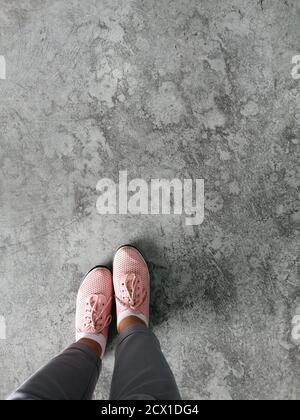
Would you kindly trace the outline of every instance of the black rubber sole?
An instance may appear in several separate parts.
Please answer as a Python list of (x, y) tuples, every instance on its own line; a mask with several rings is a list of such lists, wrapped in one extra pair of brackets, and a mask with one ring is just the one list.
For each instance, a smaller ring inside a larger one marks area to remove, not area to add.
[(85, 278), (86, 278), (89, 273), (98, 268), (104, 268), (110, 271), (111, 272), (111, 270), (109, 268), (109, 267), (102, 265), (98, 265), (96, 266), (91, 269), (86, 273)]
[[(129, 247), (134, 248), (136, 251), (140, 252), (139, 253), (145, 261), (147, 263), (145, 258), (141, 251), (136, 247), (134, 245), (128, 244), (126, 244), (121, 246), (116, 250), (115, 254), (124, 247)], [(84, 277), (84, 280), (88, 275), (88, 274), (92, 272), (94, 270), (98, 268), (104, 268), (108, 270), (112, 273), (112, 271), (108, 266), (102, 265), (97, 265), (88, 271)], [(115, 257), (115, 255), (114, 254), (114, 256), (113, 261)]]
[[(125, 247), (129, 247), (134, 248), (136, 251), (140, 252), (139, 253), (145, 261), (146, 263), (146, 260), (144, 256), (140, 250), (135, 246), (130, 244), (126, 244), (121, 246), (116, 250), (115, 254), (121, 249)], [(115, 259), (115, 256), (114, 257)]]

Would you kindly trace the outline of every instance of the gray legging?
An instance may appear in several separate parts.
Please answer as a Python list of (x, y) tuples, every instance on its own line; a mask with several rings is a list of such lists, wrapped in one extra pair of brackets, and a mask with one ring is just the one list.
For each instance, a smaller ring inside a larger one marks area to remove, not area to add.
[[(118, 337), (114, 370), (111, 387), (110, 400), (180, 400), (180, 395), (174, 377), (166, 360), (162, 353), (158, 339), (151, 331), (142, 325), (130, 327)], [(88, 346), (80, 343), (72, 345), (60, 355), (36, 373), (7, 399), (12, 400), (91, 400), (101, 371), (101, 361), (95, 352)]]

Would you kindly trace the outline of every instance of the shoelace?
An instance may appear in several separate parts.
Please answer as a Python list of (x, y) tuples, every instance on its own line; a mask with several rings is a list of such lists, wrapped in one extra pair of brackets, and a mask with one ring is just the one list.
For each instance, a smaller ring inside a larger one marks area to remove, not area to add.
[(124, 306), (133, 310), (135, 310), (139, 307), (145, 302), (147, 295), (147, 291), (145, 290), (138, 293), (139, 281), (138, 277), (133, 273), (132, 273), (125, 275), (125, 276), (122, 280), (122, 285), (124, 288), (128, 298), (128, 302), (125, 302), (118, 297), (116, 295), (116, 298), (120, 304)]
[[(86, 303), (85, 314), (85, 320), (84, 327), (87, 328), (97, 334), (100, 334), (105, 328), (109, 326), (112, 320), (112, 316), (110, 314), (104, 321), (103, 319), (104, 315), (112, 300), (111, 296), (105, 304), (101, 303), (101, 295), (92, 295)], [(99, 312), (99, 305), (102, 305), (102, 309), (100, 313)]]

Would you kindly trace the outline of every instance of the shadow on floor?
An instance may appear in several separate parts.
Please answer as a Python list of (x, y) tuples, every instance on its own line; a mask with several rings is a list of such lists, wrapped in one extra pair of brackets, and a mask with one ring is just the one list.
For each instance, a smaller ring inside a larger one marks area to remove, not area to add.
[[(143, 239), (130, 243), (140, 250), (147, 262), (150, 271), (151, 281), (151, 325), (156, 326), (170, 318), (174, 312), (178, 313), (185, 308), (189, 309), (192, 307), (199, 308), (202, 303), (209, 304), (215, 311), (216, 315), (225, 319), (229, 317), (236, 302), (236, 293), (234, 277), (226, 266), (226, 261), (216, 261), (212, 252), (201, 244), (198, 249), (194, 244), (191, 251), (191, 244), (187, 244), (187, 246), (178, 244), (174, 250), (167, 248), (160, 247), (158, 243)], [(111, 328), (111, 338), (113, 339), (117, 333), (116, 328)], [(116, 325), (115, 312), (112, 325)]]

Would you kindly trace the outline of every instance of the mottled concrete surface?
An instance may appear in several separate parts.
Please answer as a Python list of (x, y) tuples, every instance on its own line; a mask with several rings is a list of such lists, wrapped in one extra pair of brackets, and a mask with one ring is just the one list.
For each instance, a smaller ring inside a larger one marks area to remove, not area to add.
[[(300, 313), (299, 248), (299, 198), (300, 82), (291, 78), (292, 56), (300, 53), (300, 4), (298, 0), (96, 0), (0, 0), (0, 53), (7, 61), (7, 80), (0, 80), (1, 179), (0, 184), (1, 213), (0, 314), (7, 322), (7, 339), (0, 341), (0, 397), (4, 397), (42, 364), (69, 344), (73, 337), (74, 306), (77, 290), (84, 273), (93, 265), (109, 261), (116, 247), (127, 242), (138, 244), (148, 259), (152, 274), (153, 327), (171, 364), (184, 399), (295, 399), (300, 397), (300, 349), (291, 336), (293, 316)], [(95, 210), (97, 181), (105, 176), (117, 179), (120, 169), (128, 169), (130, 178), (183, 177), (206, 178), (206, 216), (202, 227), (187, 227), (180, 216), (99, 216)], [(104, 366), (97, 393), (97, 398), (107, 398), (113, 363), (112, 346)]]

